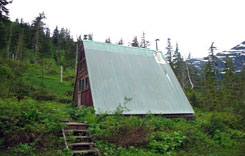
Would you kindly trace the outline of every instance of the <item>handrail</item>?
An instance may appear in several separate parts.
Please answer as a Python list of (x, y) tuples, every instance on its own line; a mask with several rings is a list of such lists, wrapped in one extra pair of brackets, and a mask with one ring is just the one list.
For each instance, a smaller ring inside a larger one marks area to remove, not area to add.
[(65, 134), (64, 129), (63, 127), (62, 130), (62, 131), (65, 143), (66, 147), (67, 149), (68, 147), (68, 146)]

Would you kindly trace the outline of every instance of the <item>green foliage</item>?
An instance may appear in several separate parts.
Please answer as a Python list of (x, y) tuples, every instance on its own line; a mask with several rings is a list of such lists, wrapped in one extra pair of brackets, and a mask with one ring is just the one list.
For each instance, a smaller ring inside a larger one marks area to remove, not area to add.
[(32, 154), (33, 152), (46, 150), (50, 148), (62, 148), (63, 139), (62, 141), (59, 136), (59, 132), (64, 125), (61, 121), (67, 119), (69, 116), (65, 112), (66, 106), (57, 103), (43, 102), (39, 102), (29, 99), (18, 102), (10, 99), (8, 100), (0, 100), (0, 134), (3, 139), (3, 143), (5, 147), (15, 147), (13, 152), (21, 155), (25, 155), (27, 153)]
[(24, 155), (35, 156), (33, 147), (31, 145), (27, 144), (20, 144), (14, 148), (13, 149), (13, 153), (16, 155)]
[(160, 153), (169, 155), (173, 155), (175, 150), (183, 144), (186, 138), (186, 136), (184, 136), (180, 133), (182, 132), (175, 132), (172, 134), (170, 134), (165, 132), (162, 132), (158, 133), (153, 133), (151, 137), (151, 140), (148, 146), (154, 153)]
[(0, 53), (1, 51), (2, 50), (6, 47), (7, 43), (7, 25), (2, 21), (0, 21)]
[[(161, 116), (155, 116), (149, 113), (143, 116), (127, 116), (121, 115), (128, 111), (127, 104), (132, 98), (126, 98), (124, 103), (119, 104), (116, 110), (107, 114), (96, 115), (95, 110), (91, 107), (86, 107), (78, 108), (71, 104), (74, 84), (75, 44), (68, 29), (61, 28), (60, 30), (56, 28), (51, 38), (49, 29), (45, 27), (45, 23), (42, 20), (45, 14), (41, 14), (33, 21), (33, 25), (22, 22), (0, 21), (0, 139), (0, 155), (36, 155), (59, 156), (67, 156), (72, 155), (72, 151), (64, 148), (63, 140), (59, 137), (59, 133), (64, 124), (60, 121), (66, 119), (88, 123), (89, 125), (89, 131), (102, 155), (144, 156), (177, 155), (208, 155), (212, 156), (235, 155), (244, 155), (245, 141), (244, 106), (245, 66), (240, 74), (235, 74), (233, 65), (231, 60), (227, 59), (225, 63), (225, 74), (223, 80), (219, 79), (213, 65), (209, 62), (203, 69), (202, 75), (198, 75), (193, 65), (185, 65), (177, 45), (174, 55), (172, 49), (170, 39), (168, 39), (168, 54), (167, 58), (182, 86), (185, 90), (190, 102), (195, 108), (196, 121), (188, 121), (184, 119), (168, 119)], [(186, 68), (188, 66), (190, 76), (195, 86), (192, 90), (187, 79)], [(60, 65), (64, 66), (64, 81), (60, 84)], [(12, 59), (6, 58), (8, 47), (10, 50), (10, 55), (14, 54)], [(136, 36), (133, 41), (132, 46), (139, 46)], [(37, 48), (33, 44), (37, 43)], [(54, 101), (63, 102), (58, 103)]]
[(112, 112), (115, 114), (104, 114), (96, 115), (92, 107), (82, 107), (81, 109), (75, 108), (69, 110), (71, 116), (75, 119), (89, 124), (89, 131), (98, 148), (103, 155), (135, 155), (133, 156), (142, 155), (200, 155), (204, 154), (211, 155), (228, 155), (225, 153), (230, 152), (234, 155), (238, 155), (241, 153), (244, 146), (244, 131), (240, 125), (242, 118), (241, 116), (233, 114), (229, 112), (212, 112), (200, 113), (198, 108), (196, 112), (197, 119), (192, 121), (188, 121), (184, 119), (170, 119), (159, 116), (155, 116), (151, 114), (147, 114), (143, 117), (135, 116), (124, 116), (122, 115), (125, 109), (124, 107), (118, 107), (120, 113)]
[(34, 90), (30, 95), (31, 97), (37, 100), (39, 100), (50, 101), (55, 100), (55, 95), (50, 92), (46, 86), (42, 83), (39, 85), (41, 86), (35, 89)]

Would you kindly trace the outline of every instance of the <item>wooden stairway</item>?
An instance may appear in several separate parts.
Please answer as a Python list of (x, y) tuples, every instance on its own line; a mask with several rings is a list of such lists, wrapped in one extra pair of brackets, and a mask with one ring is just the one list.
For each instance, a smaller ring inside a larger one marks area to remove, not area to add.
[(71, 122), (67, 122), (66, 124), (66, 128), (64, 129), (62, 129), (63, 136), (65, 141), (66, 148), (68, 148), (72, 149), (74, 155), (80, 155), (78, 154), (85, 155), (98, 155), (98, 149), (94, 147), (94, 143), (93, 143), (91, 138), (88, 133), (87, 126), (88, 128), (88, 125), (84, 123)]

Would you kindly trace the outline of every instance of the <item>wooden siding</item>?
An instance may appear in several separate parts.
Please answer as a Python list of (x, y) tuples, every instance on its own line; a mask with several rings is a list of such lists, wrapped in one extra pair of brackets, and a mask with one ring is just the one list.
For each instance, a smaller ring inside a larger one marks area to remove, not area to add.
[[(81, 50), (79, 52), (79, 58), (77, 66), (76, 80), (74, 89), (73, 98), (73, 99), (75, 102), (79, 107), (84, 105), (85, 106), (93, 106), (92, 95), (89, 80), (87, 67), (85, 54), (83, 44), (82, 44), (80, 48)], [(88, 78), (88, 87), (86, 89), (79, 91), (79, 80), (81, 80), (81, 81), (86, 78)], [(79, 97), (80, 95), (80, 99)]]

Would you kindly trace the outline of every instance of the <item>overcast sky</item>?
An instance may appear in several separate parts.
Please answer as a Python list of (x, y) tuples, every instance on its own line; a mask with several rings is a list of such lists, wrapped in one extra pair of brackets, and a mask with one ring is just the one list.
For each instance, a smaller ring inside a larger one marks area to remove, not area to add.
[(138, 36), (138, 40), (142, 36), (143, 30), (146, 34), (146, 39), (151, 42), (151, 48), (155, 50), (155, 44), (154, 39), (160, 38), (159, 47), (160, 50), (166, 53), (167, 38), (171, 38), (173, 47), (178, 41), (180, 52), (187, 57), (190, 51), (193, 57), (200, 57), (207, 56), (210, 45), (214, 42), (219, 51), (227, 50), (245, 40), (245, 0), (15, 0), (8, 7), (10, 10), (10, 17), (12, 21), (18, 18), (23, 18), (25, 22), (30, 22), (41, 12), (45, 12), (47, 19), (44, 21), (52, 32), (56, 25), (60, 28), (62, 27), (70, 29), (72, 35), (75, 38), (80, 35), (91, 33), (94, 35), (94, 40), (104, 42), (107, 37), (110, 37), (113, 43), (117, 42), (121, 37), (126, 44), (133, 39), (134, 36)]

